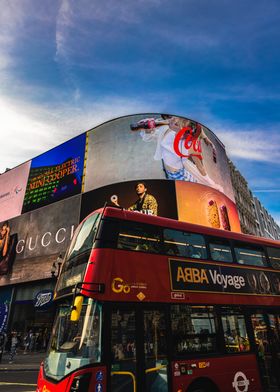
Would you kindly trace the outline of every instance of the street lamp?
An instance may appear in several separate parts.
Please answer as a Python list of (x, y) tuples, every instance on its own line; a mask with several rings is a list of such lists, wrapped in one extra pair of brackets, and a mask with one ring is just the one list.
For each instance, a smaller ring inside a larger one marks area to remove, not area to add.
[(53, 262), (51, 270), (51, 274), (52, 278), (58, 277), (60, 273), (61, 266), (63, 261), (62, 255), (60, 253), (59, 255), (56, 260), (56, 261)]

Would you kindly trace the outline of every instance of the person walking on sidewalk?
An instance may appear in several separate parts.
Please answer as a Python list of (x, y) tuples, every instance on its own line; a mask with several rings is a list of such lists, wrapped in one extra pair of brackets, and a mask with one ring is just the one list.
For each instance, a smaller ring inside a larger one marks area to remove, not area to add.
[(0, 363), (1, 363), (4, 350), (6, 341), (6, 337), (4, 332), (1, 332), (0, 335)]
[(9, 359), (9, 363), (13, 363), (14, 357), (16, 354), (16, 350), (18, 343), (17, 332), (12, 332), (11, 343), (10, 354)]

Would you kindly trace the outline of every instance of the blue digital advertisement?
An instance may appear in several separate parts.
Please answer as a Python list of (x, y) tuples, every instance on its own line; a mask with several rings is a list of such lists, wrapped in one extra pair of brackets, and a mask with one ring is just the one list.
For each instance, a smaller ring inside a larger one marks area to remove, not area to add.
[(31, 163), (30, 171), (24, 200), (22, 213), (35, 209), (80, 193), (82, 189), (82, 184), (84, 172), (85, 146), (86, 144), (86, 133), (72, 139), (41, 155), (33, 159)]

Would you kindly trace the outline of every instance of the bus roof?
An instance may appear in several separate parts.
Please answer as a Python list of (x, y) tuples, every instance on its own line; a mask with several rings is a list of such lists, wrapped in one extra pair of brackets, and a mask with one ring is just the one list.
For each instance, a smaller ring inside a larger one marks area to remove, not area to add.
[(91, 215), (97, 212), (103, 213), (104, 216), (118, 219), (122, 219), (132, 221), (170, 228), (174, 229), (187, 231), (224, 238), (231, 239), (238, 241), (267, 245), (268, 246), (280, 247), (280, 241), (246, 234), (233, 232), (220, 229), (216, 229), (205, 226), (198, 225), (190, 223), (178, 221), (173, 219), (145, 214), (133, 211), (129, 211), (118, 207), (111, 207), (107, 206), (95, 211), (90, 214)]

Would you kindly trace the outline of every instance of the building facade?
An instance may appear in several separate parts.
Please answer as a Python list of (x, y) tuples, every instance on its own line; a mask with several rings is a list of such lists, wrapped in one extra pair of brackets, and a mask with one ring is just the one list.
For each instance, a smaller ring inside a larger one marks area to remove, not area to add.
[(241, 231), (246, 234), (254, 235), (258, 235), (258, 228), (256, 220), (254, 201), (253, 195), (251, 191), (248, 186), (248, 183), (235, 166), (232, 161), (229, 161), (229, 165), (232, 184), (237, 208), (240, 221)]
[[(172, 115), (148, 113), (122, 117), (100, 125), (0, 175), (0, 224), (1, 228), (0, 251), (0, 331), (15, 330), (23, 336), (31, 329), (43, 348), (50, 332), (55, 310), (52, 298), (57, 275), (75, 229), (88, 214), (107, 203), (147, 214), (154, 214), (170, 218), (225, 230), (255, 234), (255, 217), (251, 215), (252, 198), (241, 175), (232, 175), (233, 165), (229, 163), (223, 144), (211, 130), (193, 120)], [(144, 186), (144, 198), (141, 203), (136, 185), (140, 183)]]
[(273, 218), (262, 205), (260, 201), (255, 197), (253, 198), (255, 211), (257, 228), (257, 235), (259, 236), (268, 238), (276, 240), (280, 240), (280, 228)]

